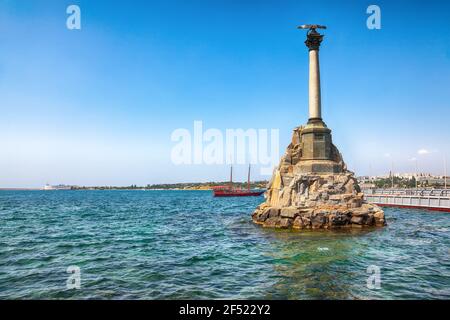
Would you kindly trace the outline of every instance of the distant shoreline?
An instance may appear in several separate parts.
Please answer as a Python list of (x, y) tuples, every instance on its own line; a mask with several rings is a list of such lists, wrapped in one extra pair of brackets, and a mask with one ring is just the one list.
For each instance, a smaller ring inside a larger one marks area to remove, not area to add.
[[(109, 189), (101, 188), (84, 188), (72, 189), (60, 190), (56, 189), (52, 190), (45, 190), (42, 188), (0, 188), (0, 191), (211, 191), (214, 189), (175, 189), (171, 188), (165, 189), (147, 189), (143, 188), (141, 189), (119, 188), (107, 188)], [(253, 190), (263, 190), (266, 188), (250, 188)]]
[(46, 190), (42, 188), (0, 188), (0, 191), (210, 191), (213, 189), (148, 189), (142, 188), (142, 189), (120, 188), (79, 188), (60, 190), (56, 189), (50, 190)]
[[(70, 191), (79, 190), (130, 190), (161, 191), (165, 190), (178, 191), (188, 190), (193, 191), (211, 191), (214, 187), (221, 186), (228, 186), (230, 182), (206, 182), (204, 183), (185, 183), (163, 184), (157, 184), (142, 186), (133, 185), (129, 186), (85, 186), (65, 185), (61, 185), (48, 189), (44, 189), (44, 187), (38, 188), (0, 188), (0, 191), (57, 191), (66, 190)], [(256, 181), (250, 183), (250, 189), (265, 189), (267, 185), (268, 181)], [(233, 187), (245, 189), (248, 187), (247, 182), (233, 182)], [(57, 188), (62, 187), (64, 188)]]

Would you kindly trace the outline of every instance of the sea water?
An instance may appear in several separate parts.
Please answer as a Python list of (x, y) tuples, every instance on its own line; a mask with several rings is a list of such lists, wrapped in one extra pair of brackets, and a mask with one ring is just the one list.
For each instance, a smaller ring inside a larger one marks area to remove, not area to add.
[[(263, 201), (262, 197), (216, 198), (209, 191), (0, 191), (0, 299), (273, 299), (450, 299), (450, 215), (446, 213), (403, 209), (385, 209), (388, 227), (372, 230), (332, 231), (297, 231), (265, 229), (252, 223), (251, 214), (254, 208)], [(67, 272), (69, 267), (79, 267), (79, 290), (68, 285), (71, 274)], [(378, 270), (378, 286), (371, 285), (374, 270)]]

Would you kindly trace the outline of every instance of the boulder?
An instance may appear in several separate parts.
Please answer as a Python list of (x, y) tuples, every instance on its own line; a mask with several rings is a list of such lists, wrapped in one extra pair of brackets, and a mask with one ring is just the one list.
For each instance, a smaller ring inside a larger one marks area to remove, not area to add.
[(293, 228), (298, 229), (310, 229), (311, 227), (311, 221), (310, 217), (306, 216), (297, 216), (294, 221), (293, 226)]
[(286, 207), (281, 209), (281, 214), (280, 212), (281, 217), (285, 218), (289, 218), (294, 219), (298, 214), (299, 216), (299, 209), (295, 207)]
[(275, 218), (279, 216), (280, 214), (280, 209), (276, 208), (273, 208), (273, 207), (268, 210), (268, 218)]
[(296, 229), (303, 229), (305, 226), (303, 222), (302, 217), (298, 216), (294, 219), (293, 226), (293, 228)]
[(334, 214), (330, 214), (328, 218), (330, 228), (331, 227), (339, 227), (347, 225), (350, 223), (350, 219), (348, 215), (346, 214), (340, 213), (336, 213)]
[(254, 216), (254, 220), (256, 220), (258, 222), (263, 222), (268, 218), (270, 210), (272, 210), (269, 208), (263, 208), (265, 209), (260, 209), (255, 211)]
[(378, 211), (375, 211), (373, 215), (374, 219), (374, 222), (376, 226), (380, 227), (386, 225), (384, 214), (384, 212), (378, 208), (377, 207)]
[(314, 229), (319, 229), (324, 227), (327, 222), (327, 218), (326, 215), (322, 214), (316, 214), (312, 216), (311, 221), (311, 227)]
[(278, 227), (280, 223), (281, 218), (279, 217), (270, 217), (264, 222), (263, 226), (266, 227)]
[(368, 214), (364, 222), (365, 225), (369, 226), (373, 226), (375, 223), (375, 219), (373, 215), (374, 214)]
[(361, 215), (359, 216), (354, 216), (351, 218), (351, 222), (352, 224), (361, 225), (363, 224), (365, 218), (366, 217)]
[(293, 219), (287, 218), (281, 218), (280, 220), (279, 227), (282, 228), (290, 228), (293, 224)]

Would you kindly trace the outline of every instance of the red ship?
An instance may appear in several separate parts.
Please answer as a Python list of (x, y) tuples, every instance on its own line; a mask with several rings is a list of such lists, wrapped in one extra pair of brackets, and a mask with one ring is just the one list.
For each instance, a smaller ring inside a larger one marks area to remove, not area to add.
[(214, 197), (230, 197), (253, 196), (259, 196), (265, 192), (263, 189), (263, 191), (259, 191), (251, 190), (250, 187), (250, 164), (249, 166), (248, 173), (247, 190), (243, 189), (233, 188), (232, 175), (232, 166), (231, 169), (230, 178), (230, 182), (228, 186), (221, 186), (213, 187), (213, 191)]

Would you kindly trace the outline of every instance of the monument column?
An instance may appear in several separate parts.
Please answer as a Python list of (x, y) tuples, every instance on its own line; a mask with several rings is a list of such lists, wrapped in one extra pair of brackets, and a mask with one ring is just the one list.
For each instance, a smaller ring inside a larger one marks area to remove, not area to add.
[(325, 29), (325, 26), (313, 24), (299, 26), (308, 31), (305, 43), (309, 50), (309, 119), (307, 123), (294, 129), (293, 136), (279, 165), (274, 172), (266, 193), (266, 201), (257, 207), (252, 216), (254, 222), (265, 227), (275, 228), (312, 229), (352, 228), (359, 229), (366, 227), (382, 226), (386, 225), (384, 213), (379, 207), (366, 201), (357, 180), (352, 172), (348, 171), (341, 154), (332, 141), (331, 131), (322, 120), (319, 57), (319, 48), (323, 38), (315, 29)]
[(331, 173), (342, 172), (344, 166), (340, 162), (338, 151), (332, 144), (331, 130), (326, 125), (322, 119), (321, 108), (321, 93), (320, 78), (319, 55), (319, 48), (324, 36), (316, 31), (316, 29), (326, 29), (326, 27), (321, 25), (303, 25), (298, 28), (308, 30), (307, 37), (305, 43), (309, 50), (309, 119), (306, 125), (302, 129), (300, 134), (301, 152), (300, 161), (296, 169), (303, 173)]
[(321, 112), (321, 98), (320, 77), (319, 54), (319, 48), (323, 38), (323, 35), (320, 34), (313, 28), (309, 30), (307, 36), (307, 40), (304, 42), (309, 49), (309, 122), (322, 121)]

